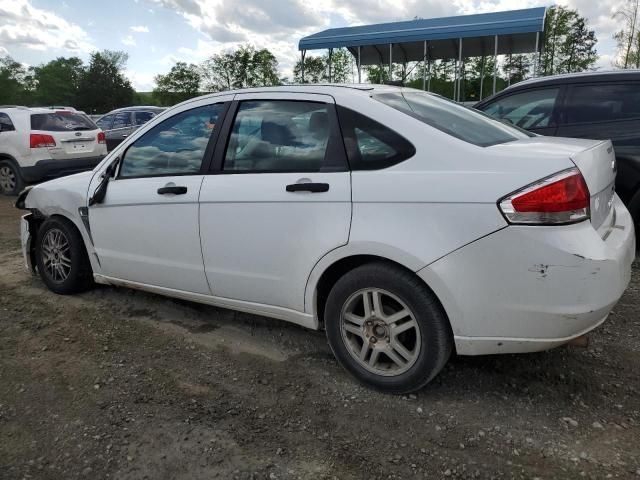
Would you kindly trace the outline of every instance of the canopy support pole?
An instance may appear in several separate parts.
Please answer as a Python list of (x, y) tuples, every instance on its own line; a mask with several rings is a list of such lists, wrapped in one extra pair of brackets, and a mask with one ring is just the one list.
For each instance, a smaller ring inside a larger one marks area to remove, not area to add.
[(392, 81), (393, 79), (392, 66), (392, 48), (393, 44), (391, 42), (389, 45), (389, 81)]
[(458, 59), (458, 67), (459, 71), (458, 75), (457, 94), (457, 101), (459, 102), (461, 98), (462, 82), (462, 67), (463, 69), (462, 62), (462, 49), (463, 47), (462, 42), (462, 38), (459, 38)]
[(536, 77), (538, 76), (539, 64), (540, 57), (539, 46), (539, 42), (540, 32), (536, 32), (535, 54), (534, 57), (534, 70), (533, 74), (535, 78)]
[(510, 52), (509, 57), (509, 62), (508, 75), (508, 79), (507, 86), (510, 86), (511, 82), (512, 70), (513, 66), (512, 61), (512, 55)]
[(361, 48), (362, 47), (358, 46), (357, 55), (357, 63), (358, 79), (358, 83), (362, 83), (361, 78)]
[(497, 93), (496, 92), (497, 69), (497, 65), (498, 43), (498, 35), (495, 35), (494, 40), (494, 62), (493, 83), (493, 94)]
[(481, 58), (481, 70), (480, 85), (479, 100), (482, 100), (483, 96), (483, 88), (485, 72), (485, 55), (483, 54)]
[(329, 49), (328, 62), (328, 71), (329, 83), (332, 83), (332, 59), (333, 49), (331, 48)]
[(423, 57), (423, 90), (426, 90), (426, 82), (427, 62), (427, 42), (425, 39), (423, 49), (424, 52)]
[(301, 80), (304, 85), (305, 82), (305, 60), (306, 50), (302, 50), (301, 53)]

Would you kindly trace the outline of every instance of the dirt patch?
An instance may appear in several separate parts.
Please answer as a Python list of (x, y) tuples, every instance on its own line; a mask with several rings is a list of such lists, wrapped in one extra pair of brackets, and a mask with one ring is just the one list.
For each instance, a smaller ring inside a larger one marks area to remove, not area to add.
[(640, 478), (640, 290), (640, 269), (634, 268), (632, 284), (610, 318), (592, 337), (589, 349), (562, 348), (540, 354), (454, 358), (436, 380), (417, 395), (399, 397), (377, 394), (358, 385), (335, 364), (322, 332), (314, 332), (273, 320), (122, 289), (102, 287), (75, 297), (56, 296), (24, 271), (19, 249), (18, 222), (20, 214), (6, 197), (0, 197), (0, 470), (0, 478), (72, 479), (77, 478), (157, 479), (264, 478), (591, 478)]

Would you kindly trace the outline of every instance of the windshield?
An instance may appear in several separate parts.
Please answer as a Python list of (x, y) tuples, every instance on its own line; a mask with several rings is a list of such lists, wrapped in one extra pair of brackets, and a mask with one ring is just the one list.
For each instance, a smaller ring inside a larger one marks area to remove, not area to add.
[(480, 112), (472, 110), (440, 96), (417, 91), (397, 92), (374, 95), (373, 98), (393, 108), (409, 115), (437, 129), (466, 142), (483, 147), (509, 142), (530, 137), (531, 135), (495, 120)]
[(98, 128), (87, 116), (79, 113), (68, 111), (58, 111), (58, 112), (35, 114), (31, 115), (31, 130), (62, 132), (63, 131), (78, 131), (97, 130)]

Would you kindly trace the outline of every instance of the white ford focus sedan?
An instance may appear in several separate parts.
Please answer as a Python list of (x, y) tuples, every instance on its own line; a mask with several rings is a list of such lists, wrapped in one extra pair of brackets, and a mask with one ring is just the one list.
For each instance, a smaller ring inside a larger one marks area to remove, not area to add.
[(16, 206), (31, 211), (22, 219), (22, 242), (27, 265), (55, 293), (68, 294), (84, 290), (94, 282), (129, 287), (289, 321), (313, 329), (324, 328), (337, 360), (366, 385), (392, 393), (410, 392), (426, 385), (442, 368), (451, 354), (470, 355), (540, 351), (566, 343), (601, 325), (628, 285), (635, 248), (634, 226), (628, 212), (614, 192), (615, 158), (611, 142), (532, 136), (430, 93), (397, 87), (332, 85), (265, 88), (209, 95), (184, 102), (160, 114), (111, 152), (94, 170), (38, 185), (20, 194)]

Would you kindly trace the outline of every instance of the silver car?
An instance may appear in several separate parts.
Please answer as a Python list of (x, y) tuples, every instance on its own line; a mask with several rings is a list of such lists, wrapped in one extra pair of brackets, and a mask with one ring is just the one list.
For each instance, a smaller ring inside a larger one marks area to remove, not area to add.
[(95, 122), (106, 134), (107, 148), (109, 152), (130, 135), (138, 128), (157, 115), (162, 112), (166, 108), (153, 106), (137, 106), (133, 107), (127, 107), (114, 110), (104, 115)]

